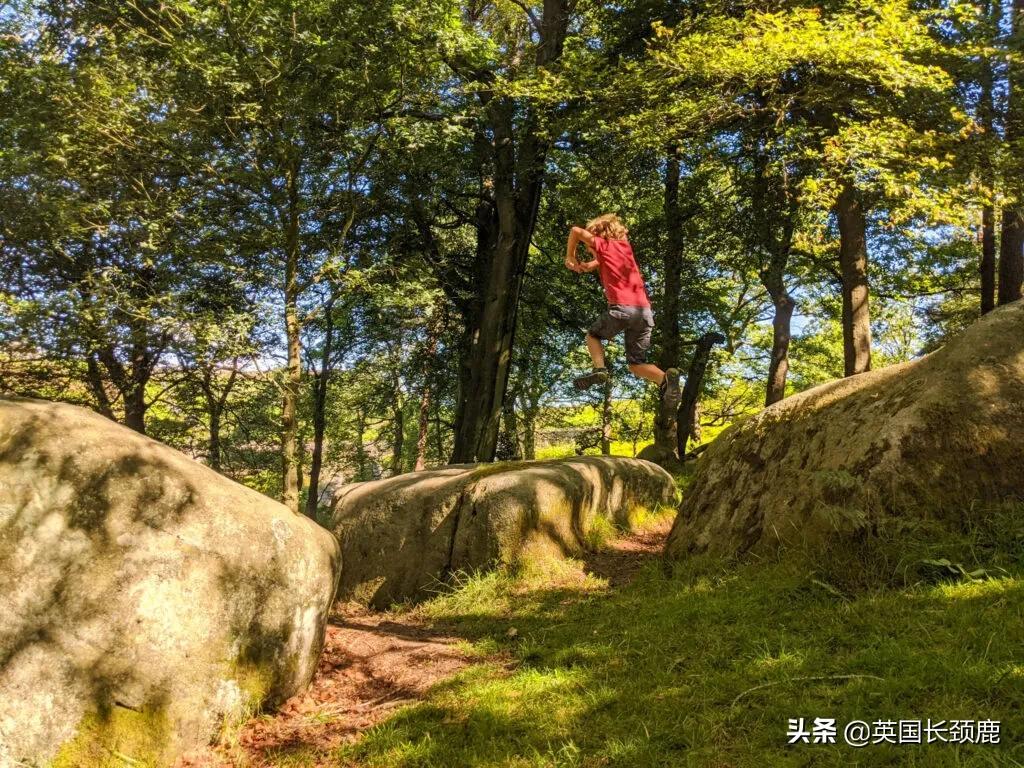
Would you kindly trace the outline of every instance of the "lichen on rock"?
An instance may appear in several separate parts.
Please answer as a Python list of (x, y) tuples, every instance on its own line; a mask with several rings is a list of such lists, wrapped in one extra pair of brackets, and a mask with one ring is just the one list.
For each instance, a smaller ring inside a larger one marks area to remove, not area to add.
[(813, 548), (856, 532), (867, 533), (895, 517), (928, 517), (962, 524), (979, 505), (1024, 499), (1024, 455), (1019, 442), (1024, 430), (1024, 302), (1015, 302), (990, 313), (940, 349), (920, 359), (825, 384), (786, 399), (725, 430), (700, 458), (693, 483), (684, 497), (665, 550), (669, 559), (707, 552), (730, 556), (776, 549), (793, 543)]
[(306, 685), (315, 671), (340, 568), (339, 549), (334, 537), (311, 521), (171, 449), (82, 408), (33, 400), (0, 399), (0, 617), (0, 754), (26, 764), (102, 765), (106, 764), (168, 765), (178, 753), (209, 742), (222, 726), (288, 697)]

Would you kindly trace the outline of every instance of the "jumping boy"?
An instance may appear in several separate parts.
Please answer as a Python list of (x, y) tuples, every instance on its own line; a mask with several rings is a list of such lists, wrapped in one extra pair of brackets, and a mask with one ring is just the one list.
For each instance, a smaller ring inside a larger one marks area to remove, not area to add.
[[(581, 390), (606, 382), (609, 376), (605, 363), (603, 343), (625, 331), (625, 348), (629, 370), (636, 376), (658, 384), (663, 406), (674, 407), (680, 401), (679, 371), (673, 367), (666, 371), (646, 362), (646, 354), (650, 344), (654, 320), (649, 299), (630, 244), (627, 239), (628, 231), (615, 214), (606, 214), (589, 221), (585, 228), (573, 226), (568, 239), (565, 266), (576, 273), (597, 271), (608, 301), (608, 308), (589, 329), (585, 340), (593, 363), (593, 372), (574, 380), (574, 385)], [(581, 263), (577, 257), (577, 247), (581, 241), (595, 258)]]

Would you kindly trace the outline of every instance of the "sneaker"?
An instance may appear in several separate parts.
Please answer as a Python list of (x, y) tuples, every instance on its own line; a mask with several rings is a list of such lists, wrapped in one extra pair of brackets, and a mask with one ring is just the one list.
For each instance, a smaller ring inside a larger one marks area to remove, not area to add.
[(575, 379), (573, 383), (576, 388), (580, 390), (586, 390), (596, 385), (605, 383), (610, 376), (605, 368), (593, 370), (590, 374), (585, 375)]
[(676, 368), (669, 368), (665, 373), (665, 378), (660, 386), (660, 392), (662, 403), (669, 408), (676, 408), (679, 404), (681, 397), (680, 382), (680, 371)]

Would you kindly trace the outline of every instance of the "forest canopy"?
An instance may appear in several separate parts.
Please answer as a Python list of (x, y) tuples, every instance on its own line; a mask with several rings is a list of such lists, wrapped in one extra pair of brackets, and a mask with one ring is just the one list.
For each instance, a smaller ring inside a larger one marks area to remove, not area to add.
[[(215, 469), (312, 515), (333, 485), (446, 464), (593, 452), (635, 455), (652, 442), (682, 454), (739, 418), (816, 384), (919, 356), (997, 305), (1020, 299), (1024, 272), (1024, 1), (661, 2), (377, 0), (10, 1), (0, 8), (0, 393), (79, 403), (194, 456)], [(612, 379), (601, 391), (577, 392), (570, 381), (589, 368), (583, 335), (605, 304), (596, 276), (564, 269), (569, 228), (608, 211), (624, 220), (657, 317), (651, 361), (688, 374), (677, 426), (658, 415), (656, 389), (627, 375), (622, 344), (610, 345)]]

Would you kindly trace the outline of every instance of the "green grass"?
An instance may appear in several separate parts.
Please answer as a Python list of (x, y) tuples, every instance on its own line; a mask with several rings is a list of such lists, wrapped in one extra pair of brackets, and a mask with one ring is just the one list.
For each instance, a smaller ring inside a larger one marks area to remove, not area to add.
[[(426, 702), (400, 712), (331, 757), (342, 766), (736, 766), (1024, 766), (1024, 571), (1018, 523), (1012, 526), (962, 534), (942, 542), (873, 542), (889, 555), (861, 561), (856, 547), (822, 562), (685, 563), (671, 575), (654, 562), (629, 586), (613, 591), (594, 577), (544, 585), (494, 573), (465, 579), (457, 589), (414, 610), (465, 638), (482, 662), (437, 687)], [(993, 719), (1002, 721), (1002, 744), (907, 746), (785, 745), (789, 717), (853, 719)], [(1000, 576), (981, 581), (930, 584), (921, 580), (920, 555), (947, 556), (972, 571), (979, 563)], [(838, 578), (856, 563), (889, 570), (879, 578)]]

